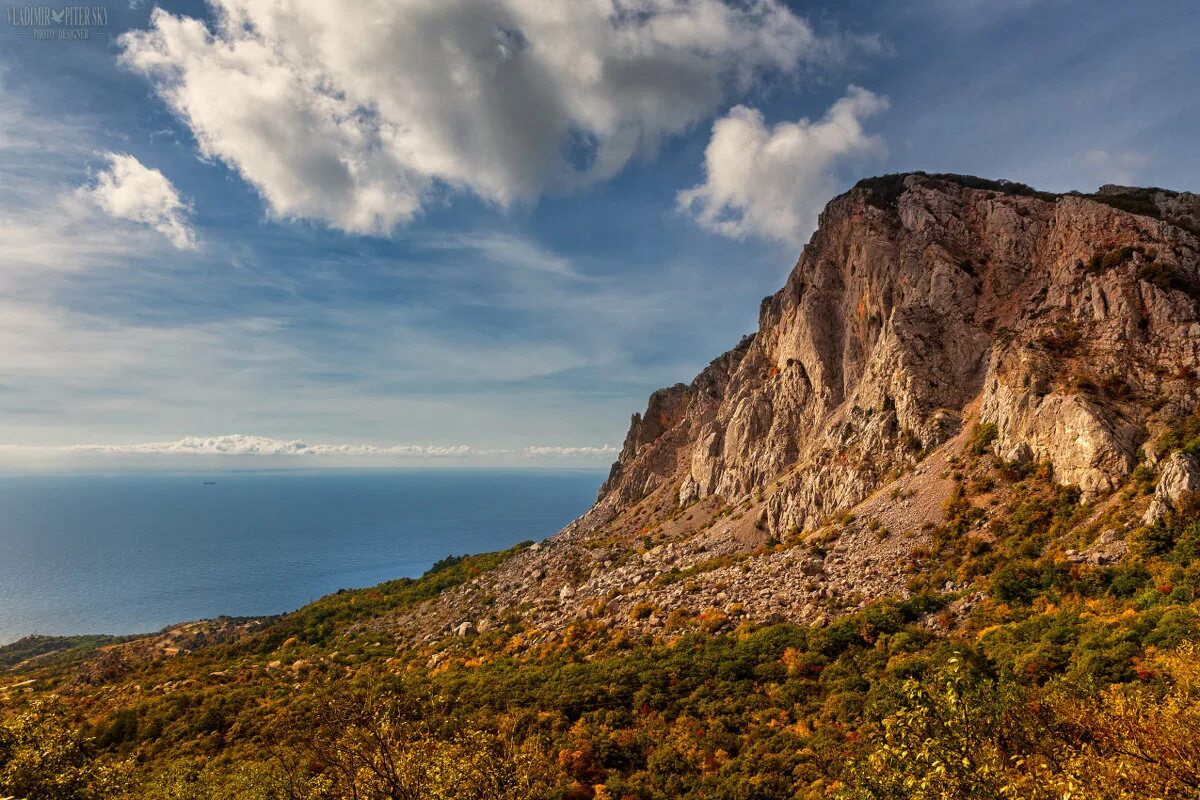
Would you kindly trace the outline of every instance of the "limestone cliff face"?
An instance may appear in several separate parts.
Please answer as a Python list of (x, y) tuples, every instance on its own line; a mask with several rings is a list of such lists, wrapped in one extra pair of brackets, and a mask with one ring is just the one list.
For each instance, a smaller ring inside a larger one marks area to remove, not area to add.
[(1058, 479), (1094, 494), (1112, 488), (1128, 474), (1154, 425), (1150, 405), (1193, 407), (1200, 349), (1196, 286), (1200, 286), (1200, 196), (1110, 186), (1091, 196), (1046, 194), (1019, 185), (961, 177), (908, 174), (865, 181), (830, 203), (783, 289), (762, 303), (758, 332), (712, 363), (693, 382), (654, 393), (644, 415), (636, 415), (620, 456), (603, 488), (591, 521), (608, 520), (665, 487), (682, 507), (714, 495), (729, 503), (772, 486), (763, 508), (766, 524), (774, 533), (811, 528), (828, 515), (850, 508), (962, 429), (965, 415), (995, 426), (996, 450), (1009, 459), (1049, 461)]
[[(782, 619), (813, 625), (882, 597), (906, 594), (912, 576), (925, 570), (931, 539), (961, 483), (964, 456), (1051, 465), (1052, 477), (1094, 499), (1095, 539), (1086, 551), (1065, 550), (1064, 558), (1100, 564), (1120, 558), (1131, 526), (1168, 514), (1200, 484), (1200, 468), (1191, 456), (1155, 451), (1161, 430), (1196, 412), (1200, 393), (1200, 198), (1189, 194), (1106, 186), (1096, 195), (1051, 195), (1017, 185), (963, 177), (908, 174), (867, 180), (830, 203), (783, 289), (762, 303), (759, 330), (710, 364), (692, 382), (657, 391), (633, 424), (594, 508), (562, 532), (513, 556), (492, 571), (382, 625), (428, 641), (520, 617), (537, 647), (580, 625), (657, 635), (668, 631), (668, 617), (717, 611), (731, 621)], [(1159, 478), (1155, 495), (1115, 491), (1140, 461)], [(960, 612), (972, 601), (971, 587), (950, 582)], [(977, 499), (985, 516), (1006, 489)]]

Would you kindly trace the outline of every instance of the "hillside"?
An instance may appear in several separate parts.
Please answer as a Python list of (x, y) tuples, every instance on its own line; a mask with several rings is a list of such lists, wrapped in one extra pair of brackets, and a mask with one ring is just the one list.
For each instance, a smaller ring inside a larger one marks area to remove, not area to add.
[(1200, 493), (1200, 196), (1108, 185), (1095, 195), (1051, 194), (1008, 182), (915, 173), (864, 180), (829, 204), (782, 290), (761, 303), (759, 328), (685, 384), (656, 391), (633, 423), (593, 508), (553, 538), (500, 553), (446, 558), (422, 578), (334, 594), (280, 618), (189, 623), (134, 641), (27, 642), (1, 650), (0, 793), (36, 795), (48, 774), (73, 775), (57, 798), (92, 797), (712, 799), (962, 797), (1200, 797), (1200, 761), (1189, 741), (1200, 718)]

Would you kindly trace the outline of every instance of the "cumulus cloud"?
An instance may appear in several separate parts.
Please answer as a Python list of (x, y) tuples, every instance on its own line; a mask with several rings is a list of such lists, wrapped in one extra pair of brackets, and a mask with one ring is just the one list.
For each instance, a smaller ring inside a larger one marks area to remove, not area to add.
[(714, 123), (705, 155), (705, 182), (679, 193), (677, 201), (680, 208), (693, 214), (701, 226), (729, 237), (760, 236), (792, 244), (802, 242), (814, 228), (819, 210), (837, 188), (836, 169), (845, 160), (883, 155), (885, 148), (882, 138), (865, 132), (863, 121), (889, 107), (886, 99), (860, 87), (851, 86), (843, 97), (836, 101), (819, 121), (783, 122), (769, 128), (758, 110), (739, 105)]
[(547, 4), (544, 0), (367, 0), (330, 4), (315, 0), (212, 0), (214, 25), (155, 9), (148, 29), (126, 33), (120, 40), (123, 64), (151, 79), (158, 93), (191, 129), (204, 155), (227, 163), (257, 188), (276, 216), (317, 219), (348, 232), (385, 233), (410, 218), (443, 189), (466, 191), (501, 206), (533, 197), (549, 187), (569, 189), (612, 176), (636, 156), (653, 154), (660, 140), (710, 116), (730, 92), (747, 89), (765, 73), (794, 73), (802, 67), (837, 63), (859, 47), (878, 49), (878, 40), (820, 36), (778, 0), (596, 0)]
[[(96, 158), (97, 140), (86, 132), (102, 129), (103, 123), (91, 115), (77, 115), (55, 104), (50, 108), (31, 99), (0, 70), (0, 162), (0, 250), (4, 262), (0, 274), (0, 298), (10, 301), (24, 291), (33, 291), (38, 297), (47, 297), (46, 282), (91, 268), (119, 266), (127, 269), (134, 262), (159, 257), (172, 244), (151, 226), (128, 224), (127, 220), (114, 218), (93, 199), (87, 186), (77, 188), (91, 179), (85, 165)], [(7, 302), (0, 315), (10, 314)]]
[(131, 221), (149, 226), (163, 235), (178, 249), (195, 249), (195, 236), (186, 218), (189, 210), (170, 181), (159, 170), (146, 167), (135, 156), (110, 152), (105, 154), (109, 166), (96, 175), (94, 182), (81, 188), (79, 192), (113, 218)]
[(292, 456), (335, 457), (340, 456), (418, 458), (458, 458), (474, 456), (582, 457), (614, 455), (618, 449), (609, 445), (595, 446), (530, 446), (519, 450), (507, 449), (485, 449), (462, 445), (439, 446), (435, 445), (313, 444), (300, 440), (284, 440), (254, 435), (231, 434), (211, 437), (189, 436), (177, 440), (128, 444), (85, 444), (41, 447), (9, 445), (0, 446), (0, 451), (48, 451), (151, 456)]

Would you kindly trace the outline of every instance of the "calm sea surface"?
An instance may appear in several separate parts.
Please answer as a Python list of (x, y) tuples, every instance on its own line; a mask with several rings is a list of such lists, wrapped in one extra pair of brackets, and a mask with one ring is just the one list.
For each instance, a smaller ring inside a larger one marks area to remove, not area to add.
[(181, 474), (0, 476), (0, 645), (31, 633), (56, 634), (149, 632), (175, 622), (219, 615), (255, 615), (288, 611), (339, 588), (368, 586), (388, 579), (418, 575), (442, 556), (502, 549), (525, 539), (542, 539), (587, 510), (604, 475), (596, 471), (410, 471), (343, 471), (339, 470)]

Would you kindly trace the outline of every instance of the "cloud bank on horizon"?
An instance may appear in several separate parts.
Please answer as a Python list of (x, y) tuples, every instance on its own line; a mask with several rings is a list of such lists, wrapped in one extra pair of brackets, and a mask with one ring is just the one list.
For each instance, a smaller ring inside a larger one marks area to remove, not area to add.
[(177, 440), (126, 444), (26, 445), (0, 445), (0, 452), (19, 453), (89, 453), (105, 455), (172, 456), (244, 456), (387, 457), (429, 459), (460, 458), (475, 456), (517, 457), (611, 457), (620, 451), (611, 445), (589, 446), (562, 446), (532, 445), (517, 449), (501, 449), (460, 445), (399, 445), (307, 443), (299, 439), (285, 440), (254, 435), (230, 434), (210, 437), (189, 436)]

